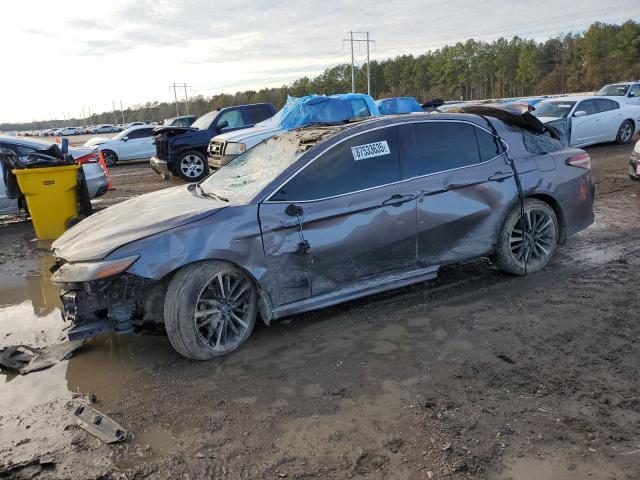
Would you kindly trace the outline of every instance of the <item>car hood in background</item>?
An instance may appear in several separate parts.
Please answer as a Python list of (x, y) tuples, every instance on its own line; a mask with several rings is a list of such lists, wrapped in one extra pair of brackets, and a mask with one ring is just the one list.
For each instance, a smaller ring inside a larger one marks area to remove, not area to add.
[(111, 138), (101, 137), (93, 137), (85, 142), (82, 146), (89, 147), (100, 145), (111, 141), (113, 140)]
[(134, 198), (95, 213), (67, 231), (52, 244), (56, 256), (72, 262), (102, 259), (115, 249), (136, 240), (199, 220), (211, 215), (229, 204), (224, 202), (197, 196), (186, 185), (161, 190)]
[(279, 128), (272, 128), (261, 126), (254, 126), (254, 127), (226, 133), (218, 135), (213, 138), (217, 141), (241, 143), (248, 143), (252, 145), (258, 143), (264, 139), (269, 138), (279, 133), (283, 132), (283, 130)]

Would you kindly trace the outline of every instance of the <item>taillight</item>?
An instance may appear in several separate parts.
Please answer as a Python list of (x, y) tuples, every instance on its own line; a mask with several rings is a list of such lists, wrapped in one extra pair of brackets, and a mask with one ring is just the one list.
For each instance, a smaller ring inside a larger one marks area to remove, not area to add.
[(588, 153), (582, 153), (568, 158), (566, 161), (566, 164), (572, 166), (582, 168), (589, 170), (591, 169), (591, 159)]
[(97, 163), (99, 160), (98, 153), (96, 152), (91, 152), (76, 159), (77, 164), (82, 164)]

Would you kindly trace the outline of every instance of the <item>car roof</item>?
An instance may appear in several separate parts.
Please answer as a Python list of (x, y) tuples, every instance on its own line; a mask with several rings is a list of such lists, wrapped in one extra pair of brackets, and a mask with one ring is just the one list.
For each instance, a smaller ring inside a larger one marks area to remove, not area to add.
[(611, 98), (610, 96), (602, 96), (604, 95), (596, 96), (595, 95), (589, 96), (576, 95), (572, 96), (563, 96), (559, 97), (547, 98), (539, 103), (563, 102), (567, 102), (569, 101), (574, 102), (578, 102), (584, 100), (606, 99), (615, 100), (615, 97)]

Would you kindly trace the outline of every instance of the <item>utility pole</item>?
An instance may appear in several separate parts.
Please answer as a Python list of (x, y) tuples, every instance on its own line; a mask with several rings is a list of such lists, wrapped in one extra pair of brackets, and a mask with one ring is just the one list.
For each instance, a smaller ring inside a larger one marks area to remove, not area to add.
[(117, 123), (117, 115), (114, 101), (112, 99), (112, 104), (114, 116), (114, 125), (118, 124)]
[[(370, 43), (375, 43), (375, 40), (370, 40), (369, 36), (371, 32), (359, 32), (349, 31), (350, 37), (351, 38), (342, 40), (344, 45), (344, 42), (349, 42), (351, 50), (351, 73), (352, 93), (356, 93), (355, 82), (355, 72), (354, 49), (354, 43), (360, 42), (362, 43), (366, 43), (367, 53), (367, 94), (371, 95), (370, 66), (370, 49), (369, 47)], [(354, 39), (354, 34), (362, 35), (366, 35), (366, 39)]]
[(174, 93), (174, 97), (176, 106), (176, 116), (180, 116), (179, 112), (177, 96), (177, 89), (180, 88), (184, 88), (185, 94), (185, 104), (188, 115), (188, 105), (187, 88), (191, 88), (189, 87), (191, 86), (185, 83), (174, 83), (169, 86), (169, 90), (173, 89)]
[(122, 105), (122, 101), (120, 99), (120, 108), (121, 110), (122, 124), (126, 123), (125, 122), (125, 120), (124, 113)]

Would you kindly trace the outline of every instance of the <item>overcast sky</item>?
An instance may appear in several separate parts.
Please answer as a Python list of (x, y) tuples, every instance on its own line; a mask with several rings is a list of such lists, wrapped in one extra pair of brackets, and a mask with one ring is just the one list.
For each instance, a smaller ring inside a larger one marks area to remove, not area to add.
[[(341, 41), (350, 31), (369, 31), (376, 44), (370, 53), (375, 60), (408, 53), (416, 54), (470, 38), (489, 40), (517, 35), (541, 40), (562, 33), (583, 31), (593, 21), (616, 22), (640, 18), (640, 1), (636, 0), (397, 0), (378, 1), (234, 0), (9, 0), (2, 2), (2, 22), (0, 40), (3, 65), (0, 81), (1, 102), (0, 121), (27, 121), (62, 117), (63, 113), (78, 117), (85, 111), (100, 112), (111, 109), (112, 100), (127, 106), (147, 101), (173, 99), (168, 85), (173, 82), (186, 82), (192, 86), (191, 95), (204, 95), (284, 84), (304, 75), (311, 76), (334, 64), (349, 61), (350, 51)], [(356, 50), (357, 61), (362, 62), (366, 59), (364, 47)]]

